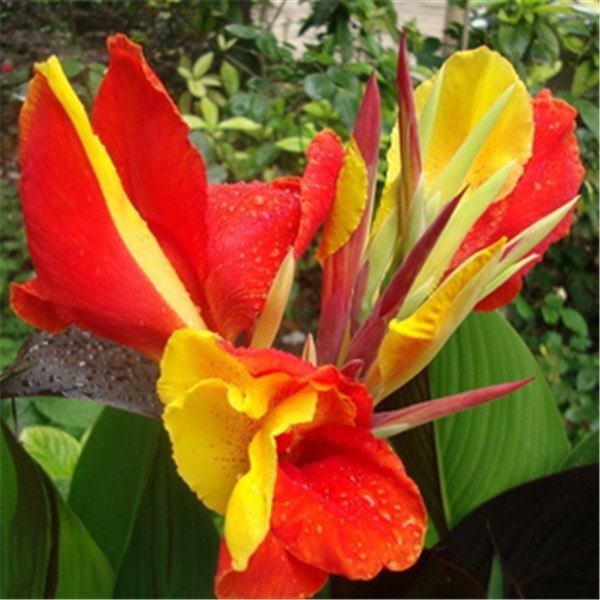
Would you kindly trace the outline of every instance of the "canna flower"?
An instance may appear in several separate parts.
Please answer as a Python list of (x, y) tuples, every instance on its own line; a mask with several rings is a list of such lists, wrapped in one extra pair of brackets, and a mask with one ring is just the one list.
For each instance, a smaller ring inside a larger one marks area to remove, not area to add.
[(303, 177), (281, 178), (270, 183), (207, 184), (204, 161), (188, 139), (188, 128), (166, 91), (144, 59), (139, 47), (120, 34), (108, 40), (110, 63), (98, 93), (90, 122), (55, 56), (37, 66), (20, 118), (21, 196), (29, 246), (37, 278), (11, 287), (11, 306), (21, 318), (40, 328), (57, 334), (71, 324), (132, 347), (157, 360), (171, 332), (184, 327), (213, 330), (230, 341), (243, 340), (269, 346), (281, 307), (270, 303), (268, 319), (258, 322), (272, 287), (281, 291), (291, 284), (295, 261), (305, 250), (329, 209), (334, 193), (332, 178), (343, 156), (339, 141), (329, 131), (317, 136), (308, 150), (309, 162)]
[(318, 367), (286, 353), (270, 349), (236, 349), (210, 332), (183, 330), (172, 335), (162, 360), (158, 391), (165, 406), (163, 421), (172, 441), (173, 455), (181, 476), (208, 507), (225, 516), (224, 533), (215, 587), (218, 597), (306, 597), (314, 594), (325, 584), (329, 572), (355, 579), (372, 579), (381, 569), (404, 570), (416, 561), (422, 549), (426, 524), (425, 511), (419, 491), (390, 447), (369, 431), (373, 417), (373, 400), (364, 386), (330, 365)]
[(379, 139), (379, 101), (374, 78), (369, 82), (337, 181), (337, 192), (317, 255), (323, 266), (322, 314), (316, 343), (318, 363), (355, 364), (378, 402), (424, 369), (448, 338), (473, 308), (489, 310), (508, 304), (520, 289), (522, 277), (551, 244), (567, 233), (583, 176), (575, 135), (575, 110), (546, 91), (531, 99), (512, 66), (500, 55), (484, 47), (454, 54), (431, 80), (421, 85), (413, 95), (409, 74), (405, 39), (401, 44), (398, 72), (399, 113), (388, 154), (388, 171), (381, 198), (372, 220)]

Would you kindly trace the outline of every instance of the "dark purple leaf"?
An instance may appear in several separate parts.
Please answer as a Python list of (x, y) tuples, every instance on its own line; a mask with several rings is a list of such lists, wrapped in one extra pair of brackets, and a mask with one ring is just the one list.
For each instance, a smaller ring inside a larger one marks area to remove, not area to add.
[(2, 374), (1, 398), (10, 398), (28, 396), (59, 396), (71, 398), (87, 399), (130, 412), (159, 419), (163, 409), (155, 391), (158, 374), (158, 366), (137, 352), (107, 340), (95, 337), (90, 333), (72, 327), (62, 334), (53, 335), (43, 332), (34, 333), (24, 344), (15, 362), (8, 366)]

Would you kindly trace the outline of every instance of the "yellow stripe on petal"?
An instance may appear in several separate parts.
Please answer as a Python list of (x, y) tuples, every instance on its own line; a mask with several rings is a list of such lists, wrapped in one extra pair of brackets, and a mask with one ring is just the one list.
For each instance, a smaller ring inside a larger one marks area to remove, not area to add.
[(226, 543), (231, 555), (234, 569), (240, 571), (245, 570), (249, 560), (269, 531), (273, 496), (277, 473), (277, 461), (276, 436), (285, 432), (294, 425), (311, 421), (314, 415), (318, 397), (316, 392), (307, 387), (295, 395), (285, 400), (266, 416), (260, 430), (253, 439), (249, 447), (250, 469), (239, 481), (233, 491), (227, 508), (224, 532)]
[[(469, 185), (473, 191), (501, 168), (512, 160), (517, 161), (498, 197), (503, 197), (511, 191), (522, 172), (523, 166), (530, 156), (533, 136), (533, 118), (530, 98), (526, 89), (511, 64), (499, 54), (485, 47), (456, 53), (444, 64), (438, 107), (424, 164), (426, 187), (434, 182), (476, 125), (507, 88), (514, 85), (514, 90), (498, 121), (469, 169), (463, 185)], [(433, 88), (437, 76), (417, 88), (415, 98), (418, 114), (422, 112), (428, 97)]]
[(391, 132), (390, 145), (386, 156), (387, 162), (387, 167), (386, 178), (380, 202), (372, 227), (372, 236), (375, 236), (392, 210), (398, 206), (398, 189), (401, 164), (398, 123), (397, 119)]
[(182, 282), (144, 221), (133, 206), (127, 196), (111, 159), (102, 143), (94, 133), (87, 115), (83, 106), (71, 87), (57, 58), (52, 57), (45, 62), (36, 64), (36, 70), (45, 77), (54, 95), (65, 111), (77, 133), (100, 186), (115, 227), (131, 255), (170, 307), (187, 326), (204, 329), (205, 325)]
[(333, 205), (325, 223), (322, 240), (315, 256), (321, 263), (328, 257), (336, 252), (347, 243), (353, 232), (358, 228), (367, 205), (368, 187), (368, 177), (366, 165), (355, 140), (352, 137), (345, 151), (343, 165), (337, 183), (336, 194)]
[(367, 376), (366, 384), (379, 401), (403, 385), (422, 370), (436, 355), (454, 331), (468, 315), (477, 301), (483, 289), (493, 275), (506, 240), (502, 239), (495, 244), (479, 252), (450, 276), (430, 298), (408, 318), (391, 322), (387, 333), (379, 350), (377, 359)]

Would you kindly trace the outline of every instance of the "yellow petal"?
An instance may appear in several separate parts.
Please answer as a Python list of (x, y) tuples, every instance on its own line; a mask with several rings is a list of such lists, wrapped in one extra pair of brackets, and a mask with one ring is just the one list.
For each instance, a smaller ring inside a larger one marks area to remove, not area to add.
[(325, 223), (322, 240), (316, 254), (317, 259), (321, 262), (345, 245), (354, 231), (358, 228), (365, 210), (367, 202), (368, 180), (366, 165), (355, 140), (352, 137), (345, 151), (343, 165), (337, 182), (336, 195), (332, 207)]
[(284, 401), (266, 416), (260, 429), (252, 440), (249, 450), (250, 469), (239, 481), (233, 491), (227, 508), (224, 531), (226, 543), (231, 555), (234, 569), (241, 571), (246, 569), (248, 561), (269, 531), (273, 496), (277, 473), (277, 460), (276, 437), (294, 425), (310, 421), (314, 416), (318, 395), (309, 386)]
[[(426, 186), (433, 183), (475, 126), (493, 104), (508, 87), (515, 84), (515, 88), (502, 114), (467, 174), (464, 183), (474, 190), (502, 167), (512, 160), (516, 161), (513, 171), (498, 196), (503, 197), (511, 191), (522, 172), (523, 166), (530, 156), (533, 136), (533, 121), (531, 103), (526, 89), (511, 64), (499, 54), (486, 47), (481, 47), (477, 49), (456, 53), (445, 62), (437, 114), (433, 128), (427, 154), (424, 158), (424, 167)], [(433, 87), (435, 77), (418, 87), (414, 95), (419, 115)]]
[(390, 323), (388, 331), (380, 347), (377, 359), (367, 376), (366, 383), (379, 401), (408, 381), (423, 369), (436, 355), (454, 331), (469, 313), (479, 298), (480, 293), (492, 276), (506, 241), (503, 239), (495, 244), (479, 252), (448, 278), (436, 292), (418, 309), (409, 317), (403, 320), (395, 320)]
[(161, 375), (157, 384), (158, 394), (163, 403), (167, 404), (177, 399), (201, 381), (207, 379), (220, 379), (241, 388), (248, 384), (252, 378), (243, 365), (220, 346), (218, 336), (210, 332), (188, 329), (175, 332), (170, 338), (165, 349), (161, 363)]
[(93, 170), (96, 176), (115, 226), (130, 253), (148, 278), (183, 322), (188, 326), (204, 329), (205, 325), (182, 282), (146, 224), (129, 200), (110, 157), (105, 148), (94, 132), (83, 106), (71, 87), (57, 58), (52, 57), (45, 62), (36, 64), (36, 70), (45, 77), (54, 95), (65, 111), (77, 133)]
[(230, 400), (241, 394), (238, 389), (216, 379), (209, 379), (199, 383), (177, 400), (170, 403), (165, 409), (163, 421), (172, 443), (173, 455), (179, 474), (200, 499), (211, 509), (224, 515), (232, 492), (238, 480), (249, 468), (248, 447), (259, 428), (259, 423), (234, 409)]

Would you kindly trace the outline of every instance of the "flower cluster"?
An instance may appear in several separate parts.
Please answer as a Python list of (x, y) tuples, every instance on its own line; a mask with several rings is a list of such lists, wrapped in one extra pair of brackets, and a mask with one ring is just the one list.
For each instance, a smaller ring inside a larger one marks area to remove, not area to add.
[[(454, 54), (433, 79), (412, 92), (405, 42), (401, 45), (397, 80), (399, 111), (387, 158), (387, 176), (379, 202), (375, 198), (380, 139), (380, 104), (375, 75), (369, 80), (351, 137), (345, 147), (334, 133), (325, 130), (311, 142), (304, 176), (249, 183), (208, 185), (203, 160), (188, 139), (188, 128), (137, 46), (120, 34), (109, 39), (110, 62), (89, 119), (55, 57), (37, 66), (20, 119), (21, 190), (26, 229), (37, 278), (12, 287), (11, 305), (24, 320), (53, 333), (72, 324), (141, 351), (162, 364), (157, 389), (164, 406), (163, 418), (179, 474), (207, 507), (226, 517), (215, 587), (219, 597), (307, 597), (319, 591), (331, 573), (354, 579), (371, 579), (384, 568), (401, 572), (415, 563), (424, 545), (427, 515), (418, 489), (384, 438), (444, 415), (499, 397), (527, 382), (515, 382), (435, 400), (401, 410), (374, 413), (375, 405), (422, 371), (472, 309), (491, 310), (509, 303), (519, 290), (523, 275), (555, 240), (567, 234), (583, 172), (573, 131), (576, 111), (544, 91), (532, 99), (508, 61), (486, 48)], [(271, 348), (290, 292), (296, 263), (323, 225), (316, 256), (323, 268), (321, 319), (315, 341), (309, 334), (301, 358)]]

